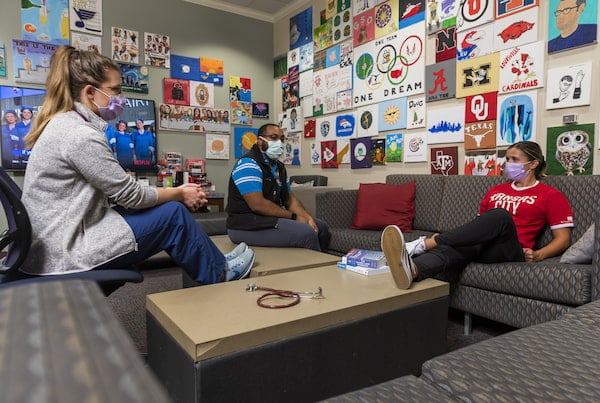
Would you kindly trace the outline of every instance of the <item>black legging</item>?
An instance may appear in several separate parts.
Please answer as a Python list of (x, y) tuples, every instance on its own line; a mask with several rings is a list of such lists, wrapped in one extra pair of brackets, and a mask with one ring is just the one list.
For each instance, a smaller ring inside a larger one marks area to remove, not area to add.
[(511, 215), (505, 209), (496, 208), (482, 214), (468, 223), (439, 235), (435, 239), (438, 246), (412, 259), (419, 270), (419, 280), (434, 276), (447, 269), (463, 269), (471, 260), (483, 263), (495, 263), (513, 261), (524, 261), (524, 257), (521, 244), (519, 242), (515, 225)]

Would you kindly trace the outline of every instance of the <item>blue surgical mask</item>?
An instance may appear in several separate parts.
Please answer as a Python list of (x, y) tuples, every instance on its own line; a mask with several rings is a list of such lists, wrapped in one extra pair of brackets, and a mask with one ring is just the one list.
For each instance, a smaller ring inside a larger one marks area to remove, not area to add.
[(277, 160), (283, 153), (283, 144), (281, 140), (274, 140), (270, 141), (265, 138), (261, 136), (260, 136), (262, 139), (268, 143), (268, 147), (265, 153), (270, 159)]
[(122, 114), (124, 110), (126, 105), (126, 101), (125, 97), (121, 94), (117, 95), (109, 95), (97, 88), (95, 89), (109, 98), (109, 102), (107, 106), (103, 107), (99, 106), (92, 100), (93, 103), (97, 106), (100, 117), (105, 120), (108, 121), (115, 119)]
[(505, 167), (505, 176), (511, 180), (519, 182), (523, 180), (528, 174), (530, 170), (525, 170), (524, 166), (528, 163), (506, 162)]

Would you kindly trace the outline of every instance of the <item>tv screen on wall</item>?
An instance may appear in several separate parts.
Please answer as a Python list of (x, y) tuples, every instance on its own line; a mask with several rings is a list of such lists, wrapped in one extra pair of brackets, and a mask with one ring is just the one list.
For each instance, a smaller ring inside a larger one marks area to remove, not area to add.
[(41, 107), (45, 97), (46, 90), (13, 86), (0, 86), (0, 108), (2, 117), (1, 136), (1, 162), (4, 169), (10, 171), (22, 171), (26, 168), (30, 152), (29, 150), (25, 150), (25, 142), (24, 137), (29, 132), (32, 121)]
[(116, 119), (109, 121), (106, 133), (108, 143), (116, 158), (124, 169), (133, 172), (155, 172), (157, 168), (157, 156), (155, 116), (155, 104), (153, 100), (148, 100), (131, 98), (127, 98), (127, 105), (123, 113)]

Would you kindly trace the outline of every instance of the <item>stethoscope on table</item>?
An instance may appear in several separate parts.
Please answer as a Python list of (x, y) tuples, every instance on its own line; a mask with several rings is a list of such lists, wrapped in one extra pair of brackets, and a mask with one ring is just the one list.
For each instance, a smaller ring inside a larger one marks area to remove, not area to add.
[[(321, 299), (325, 298), (321, 287), (318, 287), (316, 292), (299, 292), (288, 290), (283, 290), (259, 286), (251, 282), (246, 288), (246, 292), (263, 291), (266, 293), (257, 298), (257, 305), (264, 308), (277, 309), (290, 307), (299, 304), (302, 299)], [(270, 304), (265, 301), (273, 298), (286, 299), (290, 299), (290, 302), (282, 304)]]

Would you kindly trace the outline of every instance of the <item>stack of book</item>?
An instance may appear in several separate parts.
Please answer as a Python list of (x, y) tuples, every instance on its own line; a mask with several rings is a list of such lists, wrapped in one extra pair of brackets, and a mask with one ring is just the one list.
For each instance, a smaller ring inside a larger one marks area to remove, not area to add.
[(355, 248), (349, 251), (346, 255), (342, 256), (342, 261), (337, 265), (341, 268), (365, 275), (370, 275), (386, 273), (390, 272), (389, 266), (388, 266), (384, 255), (382, 251), (358, 249)]

